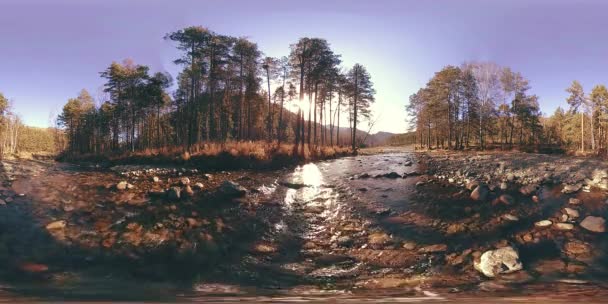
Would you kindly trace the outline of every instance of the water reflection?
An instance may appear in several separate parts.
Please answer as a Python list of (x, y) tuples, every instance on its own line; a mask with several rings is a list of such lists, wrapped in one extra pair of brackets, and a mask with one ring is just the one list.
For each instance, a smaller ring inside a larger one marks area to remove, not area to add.
[(338, 199), (338, 195), (328, 183), (318, 165), (311, 163), (296, 168), (290, 178), (290, 184), (297, 185), (296, 189), (288, 189), (285, 194), (284, 203), (288, 213), (293, 212), (294, 209), (303, 209), (308, 216), (311, 223), (318, 223), (312, 225), (309, 237), (313, 237), (313, 235), (324, 230), (328, 223), (327, 221), (336, 218), (340, 213), (341, 205)]

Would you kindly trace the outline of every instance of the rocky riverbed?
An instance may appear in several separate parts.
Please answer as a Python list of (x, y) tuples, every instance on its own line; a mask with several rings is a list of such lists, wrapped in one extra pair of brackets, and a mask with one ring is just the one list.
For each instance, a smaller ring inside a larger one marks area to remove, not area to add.
[(460, 299), (501, 296), (524, 297), (533, 296), (557, 300), (572, 292), (590, 298), (601, 296), (606, 282), (608, 245), (604, 230), (607, 213), (608, 166), (600, 160), (551, 155), (515, 153), (422, 153), (394, 151), (390, 153), (350, 157), (270, 171), (203, 172), (189, 167), (122, 166), (105, 169), (35, 161), (3, 161), (0, 195), (0, 253), (2, 290), (13, 296), (49, 299), (134, 299), (138, 300), (185, 299), (209, 295), (254, 300), (261, 296), (315, 298), (354, 297), (361, 301), (386, 297), (425, 300)]

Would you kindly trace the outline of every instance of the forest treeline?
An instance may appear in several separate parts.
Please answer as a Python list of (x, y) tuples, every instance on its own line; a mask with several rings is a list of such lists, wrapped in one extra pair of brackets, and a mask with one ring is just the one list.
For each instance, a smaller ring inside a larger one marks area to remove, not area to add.
[[(375, 93), (370, 75), (363, 65), (357, 64), (348, 69), (342, 68), (340, 56), (333, 51), (326, 40), (318, 38), (301, 38), (290, 46), (290, 53), (280, 58), (265, 57), (255, 43), (246, 38), (238, 38), (220, 34), (203, 27), (195, 26), (169, 33), (163, 38), (176, 47), (180, 55), (173, 62), (183, 68), (175, 80), (169, 74), (160, 72), (151, 73), (149, 67), (126, 60), (120, 63), (114, 62), (99, 75), (105, 79), (104, 91), (95, 98), (84, 89), (78, 96), (67, 101), (58, 119), (59, 126), (65, 130), (68, 140), (67, 151), (74, 154), (97, 154), (178, 147), (190, 152), (196, 151), (206, 144), (231, 141), (264, 141), (278, 144), (289, 143), (293, 145), (293, 152), (304, 153), (322, 146), (348, 145), (355, 149), (361, 144), (356, 131), (362, 120), (368, 120)], [(350, 135), (345, 137), (339, 131), (341, 121), (349, 121)]]
[(480, 149), (493, 148), (510, 149), (514, 148), (535, 149), (551, 147), (567, 150), (590, 149), (598, 153), (605, 153), (608, 142), (608, 92), (603, 84), (595, 86), (589, 95), (585, 94), (579, 82), (575, 81), (566, 90), (569, 94), (567, 99), (568, 109), (558, 107), (554, 114), (545, 118), (539, 106), (539, 97), (530, 93), (530, 82), (520, 73), (491, 62), (471, 62), (456, 66), (447, 66), (433, 76), (425, 86), (409, 97), (409, 102), (406, 107), (411, 132), (410, 141), (421, 147), (459, 149), (473, 148)]
[(26, 126), (22, 123), (18, 115), (13, 112), (9, 100), (0, 91), (0, 157), (17, 155), (20, 156), (25, 155), (22, 153), (51, 154), (56, 153), (58, 146), (64, 138), (61, 131), (53, 128), (39, 128)]

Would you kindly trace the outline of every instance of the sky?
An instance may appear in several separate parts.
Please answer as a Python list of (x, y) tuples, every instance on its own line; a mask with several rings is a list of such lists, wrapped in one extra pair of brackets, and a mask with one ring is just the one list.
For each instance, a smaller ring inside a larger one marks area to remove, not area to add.
[(174, 45), (162, 39), (165, 34), (190, 25), (201, 25), (221, 34), (247, 37), (256, 42), (267, 56), (279, 57), (289, 55), (289, 45), (304, 36), (326, 38), (335, 52), (342, 55), (343, 65), (349, 67), (356, 63), (364, 65), (370, 73), (377, 93), (373, 111), (377, 121), (372, 131), (404, 132), (407, 126), (404, 108), (410, 96), (426, 83), (432, 75), (446, 65), (459, 65), (466, 61), (492, 61), (522, 73), (530, 81), (532, 94), (538, 95), (543, 113), (551, 114), (557, 106), (566, 107), (566, 89), (573, 80), (579, 80), (587, 92), (596, 84), (608, 84), (608, 0), (375, 0), (371, 1), (343, 0), (241, 0), (183, 0), (0, 0), (0, 91), (13, 102), (14, 111), (29, 125), (47, 127), (69, 98), (75, 97), (83, 87), (96, 96), (104, 82), (98, 75), (113, 62), (129, 58), (137, 63), (150, 66), (152, 71), (167, 71), (175, 77), (180, 69), (171, 62), (177, 55)]

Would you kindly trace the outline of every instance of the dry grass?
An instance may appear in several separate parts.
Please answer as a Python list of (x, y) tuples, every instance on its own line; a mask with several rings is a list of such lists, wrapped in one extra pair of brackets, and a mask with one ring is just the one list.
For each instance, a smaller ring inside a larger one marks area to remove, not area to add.
[(81, 155), (65, 157), (64, 160), (75, 161), (108, 161), (114, 163), (188, 163), (199, 167), (217, 169), (262, 168), (269, 168), (278, 167), (305, 161), (333, 158), (348, 155), (352, 152), (349, 148), (341, 147), (314, 147), (310, 150), (307, 144), (302, 152), (301, 146), (294, 152), (294, 144), (283, 144), (279, 146), (276, 142), (254, 141), (230, 141), (199, 144), (190, 148), (189, 152), (182, 147), (164, 147), (160, 149), (146, 149), (141, 151), (99, 155)]

